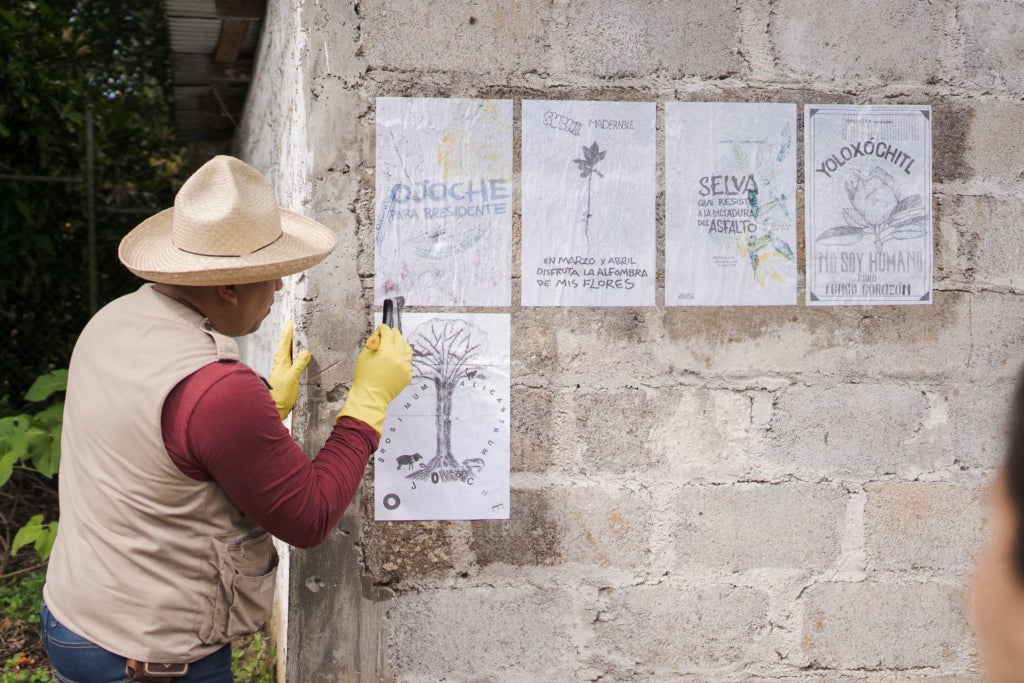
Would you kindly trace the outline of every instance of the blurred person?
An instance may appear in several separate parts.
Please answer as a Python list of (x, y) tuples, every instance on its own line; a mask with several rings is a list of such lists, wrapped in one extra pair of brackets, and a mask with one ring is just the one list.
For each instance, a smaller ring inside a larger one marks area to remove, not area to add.
[(990, 514), (991, 534), (973, 576), (974, 619), (979, 637), (986, 681), (1001, 683), (1024, 681), (1024, 373), (1016, 383), (1010, 411), (1008, 447), (1003, 466), (990, 491)]
[(218, 156), (203, 165), (181, 188), (172, 207), (144, 221), (122, 240), (118, 255), (126, 267), (149, 283), (102, 308), (84, 328), (72, 354), (66, 395), (59, 480), (60, 522), (43, 592), (40, 631), (59, 681), (232, 681), (230, 641), (262, 627), (272, 607), (278, 558), (270, 535), (301, 548), (313, 547), (325, 540), (353, 498), (369, 458), (378, 445), (388, 405), (411, 379), (411, 350), (398, 331), (381, 324), (358, 356), (350, 392), (326, 443), (310, 462), (282, 423), (296, 401), (300, 376), (309, 361), (308, 351), (292, 358), (292, 325), (284, 327), (268, 384), (240, 361), (235, 337), (255, 332), (269, 313), (284, 276), (302, 271), (327, 257), (336, 242), (330, 230), (316, 221), (279, 207), (269, 184), (255, 169), (232, 157)]

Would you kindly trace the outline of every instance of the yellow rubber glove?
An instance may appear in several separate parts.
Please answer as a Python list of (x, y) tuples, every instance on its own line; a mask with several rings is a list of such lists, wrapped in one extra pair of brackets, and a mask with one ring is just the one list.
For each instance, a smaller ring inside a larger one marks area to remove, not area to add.
[(271, 387), (270, 392), (282, 420), (286, 418), (291, 411), (297, 399), (300, 376), (311, 360), (311, 354), (307, 351), (300, 352), (293, 360), (292, 355), (292, 342), (294, 325), (292, 321), (288, 321), (283, 328), (274, 357), (272, 369), (268, 381)]
[(345, 403), (337, 417), (350, 416), (371, 425), (380, 435), (383, 431), (387, 408), (391, 402), (412, 380), (412, 349), (404, 340), (400, 332), (382, 323), (375, 330), (357, 358), (353, 382)]

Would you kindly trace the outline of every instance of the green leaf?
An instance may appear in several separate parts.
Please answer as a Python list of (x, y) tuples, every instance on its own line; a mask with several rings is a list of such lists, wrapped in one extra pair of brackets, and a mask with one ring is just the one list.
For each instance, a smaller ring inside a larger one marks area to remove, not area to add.
[(44, 400), (56, 392), (61, 391), (65, 391), (67, 387), (67, 379), (68, 371), (65, 369), (58, 369), (50, 372), (37, 378), (26, 394), (25, 399), (32, 402)]
[(40, 514), (33, 516), (16, 534), (11, 545), (11, 556), (15, 555), (21, 548), (30, 543), (34, 544), (39, 537), (44, 531), (42, 523), (43, 516)]
[(61, 400), (53, 403), (34, 415), (33, 418), (36, 424), (43, 428), (51, 430), (58, 428), (62, 425), (64, 404)]
[(12, 455), (17, 460), (21, 459), (27, 453), (28, 441), (26, 434), (30, 423), (27, 416), (20, 415), (12, 418), (9, 423), (10, 431), (3, 435), (4, 456)]
[(55, 541), (57, 532), (58, 522), (51, 522), (41, 526), (40, 531), (35, 540), (35, 550), (40, 559), (44, 561), (48, 559)]
[(5, 485), (12, 475), (14, 467), (18, 459), (14, 454), (9, 453), (0, 457), (0, 486)]

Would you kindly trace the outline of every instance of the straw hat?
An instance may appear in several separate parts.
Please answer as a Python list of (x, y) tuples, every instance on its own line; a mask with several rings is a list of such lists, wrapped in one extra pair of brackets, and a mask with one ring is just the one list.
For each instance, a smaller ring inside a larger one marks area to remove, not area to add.
[(121, 262), (136, 275), (149, 281), (185, 285), (243, 284), (268, 280), (299, 272), (321, 261), (335, 246), (335, 237), (330, 230), (316, 221), (278, 206), (272, 188), (258, 171), (236, 158), (220, 155), (207, 162), (185, 182), (175, 197), (174, 207), (163, 211), (141, 223), (122, 239), (118, 253)]

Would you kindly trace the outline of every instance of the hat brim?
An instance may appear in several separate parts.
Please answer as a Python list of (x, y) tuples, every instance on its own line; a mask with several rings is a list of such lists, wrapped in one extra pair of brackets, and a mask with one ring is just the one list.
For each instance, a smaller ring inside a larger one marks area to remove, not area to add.
[(174, 208), (169, 208), (142, 222), (122, 239), (118, 251), (119, 259), (131, 272), (148, 281), (163, 283), (196, 286), (242, 284), (270, 280), (300, 272), (323, 260), (334, 248), (336, 240), (332, 232), (317, 221), (286, 209), (279, 209), (282, 229), (282, 236), (265, 247), (244, 256), (211, 256), (189, 253), (174, 246), (172, 239)]

